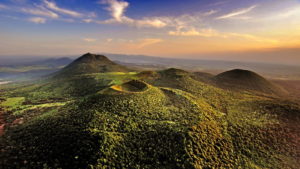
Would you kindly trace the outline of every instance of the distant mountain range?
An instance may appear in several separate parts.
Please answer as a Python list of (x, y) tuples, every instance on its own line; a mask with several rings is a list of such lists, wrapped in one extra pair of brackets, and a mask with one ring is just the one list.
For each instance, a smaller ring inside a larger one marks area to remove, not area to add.
[(4, 65), (0, 66), (0, 78), (10, 80), (16, 81), (32, 79), (47, 75), (51, 73), (55, 72), (59, 70), (66, 65), (72, 62), (73, 60), (69, 58), (63, 57), (65, 58), (53, 58), (41, 60), (31, 60), (30, 62), (18, 63), (10, 65)]
[[(210, 72), (208, 73), (217, 74), (228, 70), (237, 69), (241, 69), (252, 70), (268, 78), (285, 79), (290, 79), (295, 80), (300, 79), (300, 67), (293, 65), (286, 65), (261, 63), (245, 62), (229, 61), (207, 60), (178, 59), (172, 58), (166, 58), (150, 56), (140, 55), (132, 55), (116, 54), (104, 53), (108, 58), (119, 64), (145, 70), (162, 69), (173, 67), (193, 71)], [(38, 58), (32, 59), (28, 59), (24, 58), (22, 63), (18, 59), (18, 62), (10, 61), (6, 61), (0, 58), (0, 78), (3, 77), (3, 73), (18, 72), (23, 67), (27, 67), (27, 73), (31, 71), (28, 66), (33, 66), (36, 67), (39, 65), (45, 66), (49, 68), (56, 69), (51, 72), (53, 72), (65, 65), (72, 62), (75, 58), (75, 56), (70, 56), (66, 57), (58, 58), (42, 59)], [(9, 67), (9, 71), (3, 71), (3, 68), (8, 69)]]
[(130, 55), (116, 54), (112, 54), (106, 53), (108, 54), (104, 54), (113, 61), (117, 61), (121, 64), (131, 66), (135, 66), (148, 69), (158, 68), (159, 69), (174, 67), (191, 71), (202, 71), (211, 73), (216, 74), (229, 70), (236, 69), (242, 69), (251, 70), (263, 75), (268, 78), (272, 78), (293, 79), (300, 79), (300, 66), (293, 65), (279, 64), (273, 64), (263, 63), (230, 61), (214, 60), (189, 59), (184, 59), (166, 58), (149, 56), (141, 55)]

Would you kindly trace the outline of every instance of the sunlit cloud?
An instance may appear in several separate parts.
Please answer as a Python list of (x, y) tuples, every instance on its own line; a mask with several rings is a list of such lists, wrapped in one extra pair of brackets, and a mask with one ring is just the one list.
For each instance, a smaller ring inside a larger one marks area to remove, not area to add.
[(232, 0), (221, 0), (223, 1), (219, 1), (208, 5), (209, 6), (218, 6), (223, 5), (231, 1)]
[(249, 34), (233, 33), (225, 33), (223, 36), (223, 37), (228, 38), (230, 38), (235, 37), (244, 39), (252, 41), (261, 42), (272, 44), (276, 44), (280, 42), (279, 41), (275, 39), (261, 37)]
[[(102, 4), (106, 4), (110, 6), (106, 8), (110, 13), (110, 14), (112, 17), (113, 18), (105, 21), (96, 21), (94, 22), (108, 24), (118, 23), (125, 24), (133, 26), (142, 27), (153, 27), (157, 28), (166, 27), (164, 26), (168, 25), (158, 18), (152, 18), (134, 19), (129, 17), (125, 15), (126, 10), (129, 6), (129, 3), (125, 1), (111, 0), (103, 0), (99, 2)], [(86, 20), (87, 22), (91, 22), (93, 20)]]
[(183, 30), (179, 29), (176, 31), (172, 31), (168, 32), (169, 35), (176, 36), (180, 36), (187, 37), (191, 36), (204, 37), (216, 37), (225, 39), (232, 38), (240, 38), (246, 40), (258, 42), (262, 42), (274, 44), (279, 43), (279, 41), (275, 39), (261, 37), (249, 34), (234, 33), (226, 32), (220, 32), (214, 29), (208, 28), (210, 29), (202, 29), (198, 30), (194, 28), (192, 28), (188, 30)]
[[(49, 19), (62, 21), (69, 22), (74, 22), (74, 20), (70, 19), (69, 15), (70, 16), (74, 18), (83, 17), (89, 18), (93, 18), (97, 17), (96, 13), (92, 12), (82, 14), (78, 12), (58, 7), (54, 1), (43, 0), (42, 3), (37, 3), (22, 5), (27, 1), (21, 2), (20, 1), (21, 6), (19, 5), (12, 5), (8, 7), (8, 6), (3, 5), (3, 8), (8, 9), (8, 11), (13, 12), (23, 13), (36, 16), (41, 18), (45, 17)], [(68, 15), (68, 16), (59, 15), (59, 13), (61, 14)], [(20, 4), (17, 1), (16, 4)], [(22, 6), (27, 6), (25, 7), (20, 7)], [(1, 6), (0, 4), (0, 8), (1, 10)]]
[(108, 6), (107, 10), (110, 11), (112, 17), (116, 20), (121, 22), (124, 18), (125, 17), (124, 14), (126, 10), (126, 9), (129, 5), (129, 3), (125, 1), (111, 0), (104, 0), (99, 3), (105, 4), (109, 4), (109, 8)]
[(227, 19), (236, 17), (242, 15), (246, 14), (250, 12), (258, 6), (256, 5), (252, 5), (254, 6), (251, 6), (247, 8), (237, 10), (221, 16), (216, 18), (217, 19)]
[[(37, 0), (24, 3), (12, 3), (8, 1), (1, 1), (0, 6), (0, 16), (3, 23), (12, 21), (15, 17), (14, 21), (3, 28), (8, 29), (9, 25), (17, 23), (21, 25), (25, 20), (37, 24), (49, 23), (45, 27), (50, 25), (50, 28), (57, 26), (62, 29), (43, 29), (43, 38), (34, 32), (25, 32), (26, 31), (35, 31), (29, 28), (23, 30), (26, 35), (28, 41), (32, 40), (33, 35), (40, 42), (48, 41), (46, 39), (64, 39), (63, 43), (68, 44), (71, 52), (77, 47), (83, 50), (92, 48), (96, 51), (112, 51), (117, 52), (146, 54), (150, 53), (167, 56), (191, 53), (196, 55), (202, 53), (231, 51), (234, 50), (238, 51), (253, 50), (265, 48), (282, 47), (294, 47), (296, 48), (300, 46), (300, 19), (300, 2), (297, 0), (271, 0), (254, 1), (249, 5), (250, 1), (246, 3), (236, 0), (222, 0), (217, 3), (201, 1), (202, 6), (187, 9), (186, 7), (181, 8), (174, 12), (166, 8), (162, 13), (159, 5), (155, 11), (146, 7), (144, 12), (138, 8), (140, 4), (127, 0), (101, 0), (97, 10), (89, 7), (92, 5), (91, 1), (65, 1), (61, 6), (58, 0)], [(11, 53), (15, 53), (14, 43), (20, 40), (11, 41)], [(74, 9), (67, 6), (69, 2), (73, 5), (79, 5)], [(94, 39), (93, 36), (86, 35), (86, 31), (92, 35), (97, 35), (98, 39)], [(43, 43), (46, 50), (51, 42), (47, 42)], [(56, 42), (54, 45), (64, 51)], [(31, 49), (37, 48), (35, 43)], [(243, 3), (245, 8), (239, 8)], [(3, 46), (2, 51), (8, 51)], [(69, 37), (74, 37), (71, 42)], [(176, 2), (170, 2), (170, 6)], [(25, 41), (24, 46), (28, 45)], [(100, 25), (96, 28), (96, 24)], [(133, 7), (132, 12), (130, 7)], [(5, 40), (12, 38), (8, 37)], [(67, 24), (60, 24), (64, 22)], [(68, 31), (70, 29), (75, 31)]]
[(94, 23), (92, 22), (96, 23), (96, 21), (92, 19), (88, 18), (90, 19), (83, 19), (82, 21), (86, 23)]
[(150, 27), (161, 28), (167, 26), (167, 23), (166, 23), (162, 20), (158, 18), (145, 18), (142, 20), (136, 20), (135, 23), (138, 27)]
[(163, 41), (164, 40), (160, 39), (146, 38), (148, 39), (144, 39), (140, 40), (139, 45), (138, 43), (137, 48), (144, 48), (144, 47), (159, 43)]
[(91, 38), (84, 38), (83, 41), (88, 42), (93, 42), (97, 41), (97, 39)]
[(210, 16), (219, 12), (216, 10), (211, 10), (202, 14), (204, 15), (202, 16)]
[(287, 10), (279, 14), (279, 17), (285, 18), (290, 17), (296, 16), (300, 16), (300, 5), (295, 7), (294, 7)]
[(29, 18), (28, 21), (38, 24), (42, 24), (46, 23), (46, 19), (41, 17), (31, 17), (33, 18)]
[(47, 8), (48, 8), (57, 12), (61, 13), (75, 17), (81, 17), (82, 15), (82, 14), (75, 11), (73, 11), (71, 10), (58, 7), (55, 2), (51, 2), (47, 0), (45, 0), (43, 1)]
[(219, 36), (219, 34), (216, 30), (212, 29), (203, 29), (197, 30), (194, 28), (192, 28), (192, 29), (184, 31), (179, 30), (175, 31), (171, 31), (168, 33), (169, 35), (178, 36), (193, 36), (210, 37)]
[(109, 43), (113, 41), (113, 39), (111, 38), (107, 38), (106, 41), (107, 42)]

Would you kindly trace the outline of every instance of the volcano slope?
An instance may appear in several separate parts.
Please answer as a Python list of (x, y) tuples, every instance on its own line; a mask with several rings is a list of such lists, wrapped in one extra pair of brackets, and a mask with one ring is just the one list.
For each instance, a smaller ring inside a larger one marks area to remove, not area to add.
[(299, 151), (300, 107), (295, 103), (280, 100), (276, 98), (259, 96), (254, 93), (246, 93), (226, 91), (193, 79), (191, 73), (177, 69), (168, 69), (163, 71), (153, 72), (142, 72), (132, 76), (130, 80), (124, 80), (124, 83), (114, 83), (90, 95), (77, 99), (54, 112), (43, 113), (20, 125), (10, 128), (1, 138), (1, 165), (5, 168), (157, 168), (277, 168), (297, 168), (299, 164)]
[(37, 102), (40, 100), (47, 100), (50, 98), (53, 100), (74, 99), (88, 95), (92, 94), (98, 91), (116, 83), (119, 84), (125, 81), (132, 79), (135, 74), (132, 70), (121, 65), (117, 64), (110, 60), (106, 57), (102, 55), (97, 55), (88, 53), (83, 55), (61, 70), (50, 75), (42, 79), (31, 84), (24, 85), (16, 89), (18, 90), (13, 90), (12, 96), (20, 96), (30, 98), (29, 102)]
[(105, 56), (88, 53), (87, 53), (82, 56), (71, 63), (56, 74), (55, 77), (61, 77), (78, 75), (85, 74), (97, 73), (116, 72), (127, 72), (131, 71), (129, 69), (110, 60)]
[(262, 93), (272, 95), (283, 95), (287, 92), (285, 90), (269, 81), (254, 72), (246, 70), (239, 69), (236, 69), (225, 72), (224, 72), (214, 77), (214, 80), (217, 86), (225, 89), (234, 90), (241, 90), (253, 92)]

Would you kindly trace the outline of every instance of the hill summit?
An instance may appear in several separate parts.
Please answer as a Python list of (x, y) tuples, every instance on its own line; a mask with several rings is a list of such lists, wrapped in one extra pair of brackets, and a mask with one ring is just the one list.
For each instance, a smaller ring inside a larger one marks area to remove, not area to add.
[(85, 74), (96, 73), (116, 72), (129, 72), (129, 69), (110, 60), (105, 56), (103, 55), (99, 55), (88, 53), (86, 53), (80, 57), (64, 68), (55, 75), (58, 76), (68, 76)]
[(216, 83), (219, 87), (231, 90), (242, 90), (258, 92), (268, 94), (272, 94), (279, 95), (285, 93), (285, 91), (258, 74), (254, 72), (247, 70), (237, 69), (233, 69), (235, 70), (232, 70), (221, 73), (214, 77), (214, 79)]

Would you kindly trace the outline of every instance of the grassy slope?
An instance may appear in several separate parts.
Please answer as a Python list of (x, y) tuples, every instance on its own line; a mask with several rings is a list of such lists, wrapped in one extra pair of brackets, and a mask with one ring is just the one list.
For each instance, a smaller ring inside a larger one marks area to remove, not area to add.
[(131, 70), (126, 67), (113, 62), (114, 61), (109, 60), (106, 56), (87, 53), (87, 54), (84, 55), (80, 57), (64, 68), (56, 73), (54, 75), (55, 78), (64, 78), (76, 75), (81, 75), (85, 74), (98, 73), (119, 72), (131, 72), (129, 71)]
[[(299, 154), (299, 122), (299, 106), (261, 97), (243, 94), (227, 92), (194, 80), (181, 71), (173, 70), (151, 74), (152, 78), (142, 78), (155, 86), (149, 85), (147, 90), (138, 92), (124, 92), (120, 91), (108, 92), (99, 92), (58, 109), (47, 111), (41, 115), (35, 116), (26, 123), (13, 128), (5, 136), (6, 144), (13, 146), (7, 148), (4, 153), (6, 166), (15, 167), (40, 168), (44, 166), (70, 168), (86, 168), (90, 166), (97, 168), (191, 168), (296, 168)], [(109, 74), (93, 74), (84, 76), (103, 82), (106, 78), (104, 86), (119, 85), (123, 82), (141, 77), (134, 74), (111, 73)], [(63, 93), (54, 89), (43, 88), (39, 91), (51, 91)], [(35, 96), (28, 89), (28, 98)], [(58, 88), (65, 83), (59, 83)]]
[(288, 93), (282, 88), (271, 82), (267, 80), (261, 76), (253, 72), (246, 70), (235, 69), (230, 71), (224, 72), (220, 74), (219, 74), (213, 78), (217, 86), (225, 89), (241, 91), (245, 91), (262, 93), (272, 95), (283, 95)]
[(9, 97), (20, 96), (26, 97), (28, 101), (37, 102), (43, 100), (50, 100), (61, 99), (65, 100), (72, 99), (76, 97), (80, 97), (92, 94), (108, 86), (116, 84), (120, 84), (131, 79), (135, 79), (135, 72), (124, 73), (120, 72), (112, 72), (110, 73), (100, 73), (88, 74), (72, 77), (61, 79), (46, 79), (34, 84), (17, 86), (11, 89), (8, 95)]

